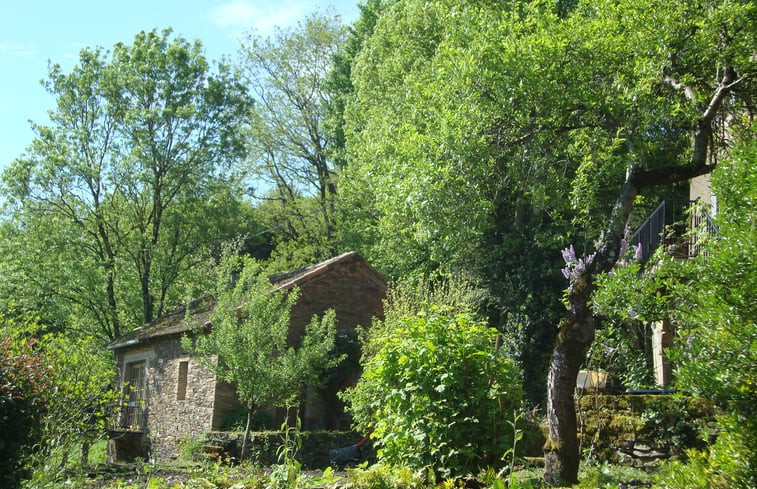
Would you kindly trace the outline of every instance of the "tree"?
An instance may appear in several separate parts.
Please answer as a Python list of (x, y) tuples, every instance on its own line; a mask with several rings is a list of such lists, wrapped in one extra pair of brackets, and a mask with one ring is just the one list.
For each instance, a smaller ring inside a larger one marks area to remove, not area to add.
[[(597, 277), (611, 270), (619, 258), (620, 244), (636, 197), (645, 187), (674, 184), (713, 171), (719, 156), (728, 151), (727, 142), (716, 137), (724, 133), (726, 121), (736, 126), (736, 118), (751, 106), (748, 91), (741, 100), (731, 94), (747, 83), (751, 74), (744, 54), (739, 52), (749, 35), (749, 30), (740, 18), (749, 5), (728, 3), (717, 6), (693, 5), (675, 6), (671, 12), (656, 4), (649, 10), (629, 5), (584, 9), (580, 5), (573, 18), (582, 25), (567, 23), (571, 33), (580, 32), (580, 27), (590, 27), (593, 36), (619, 34), (618, 40), (633, 35), (635, 50), (646, 44), (638, 37), (646, 25), (658, 25), (665, 37), (661, 56), (649, 56), (649, 65), (642, 67), (636, 65), (631, 73), (642, 90), (626, 110), (630, 114), (643, 109), (658, 111), (641, 127), (655, 130), (648, 135), (622, 120), (619, 128), (626, 146), (625, 161), (626, 172), (604, 230), (595, 251), (585, 259), (585, 263), (568, 290), (566, 299), (567, 313), (561, 323), (550, 365), (547, 412), (549, 425), (549, 436), (545, 451), (546, 478), (553, 481), (576, 482), (579, 456), (576, 440), (576, 423), (573, 393), (577, 371), (595, 335), (591, 305)], [(639, 142), (647, 146), (662, 135), (678, 132), (691, 138), (689, 144), (667, 154), (667, 162), (657, 162), (638, 149)]]
[(345, 111), (348, 162), (340, 178), (340, 197), (342, 242), (362, 253), (393, 279), (417, 273), (465, 274), (480, 287), (480, 306), (495, 324), (521, 345), (520, 358), (531, 403), (543, 402), (547, 356), (561, 308), (559, 300), (564, 285), (556, 273), (560, 257), (553, 252), (574, 231), (570, 223), (570, 201), (551, 198), (564, 193), (568, 177), (556, 169), (546, 178), (530, 179), (530, 175), (547, 166), (535, 141), (526, 138), (519, 146), (507, 140), (507, 136), (518, 142), (515, 116), (542, 102), (545, 94), (523, 93), (515, 100), (511, 86), (527, 75), (527, 67), (542, 60), (525, 61), (517, 43), (522, 33), (516, 25), (531, 12), (510, 3), (416, 2), (391, 2), (378, 18), (373, 35), (365, 41), (352, 66), (354, 92)]
[[(594, 318), (590, 307), (598, 276), (610, 270), (618, 258), (620, 242), (636, 202), (651, 202), (661, 189), (710, 171), (730, 145), (724, 125), (737, 126), (751, 116), (753, 63), (749, 58), (754, 37), (747, 20), (755, 13), (749, 2), (584, 2), (556, 13), (551, 2), (476, 4), (451, 1), (425, 2), (408, 0), (391, 5), (380, 17), (352, 67), (356, 96), (347, 106), (347, 147), (351, 158), (342, 176), (341, 197), (354, 204), (345, 223), (369, 258), (398, 276), (419, 269), (445, 270), (461, 267), (488, 272), (477, 277), (485, 284), (502, 283), (487, 290), (504, 305), (503, 314), (559, 322), (548, 390), (550, 436), (547, 451), (547, 479), (575, 483), (579, 461), (575, 432), (575, 412), (572, 398), (577, 370), (594, 338)], [(584, 265), (561, 302), (554, 289), (559, 286), (559, 250), (574, 242)], [(547, 314), (535, 308), (544, 297)]]
[(355, 58), (362, 49), (365, 42), (372, 34), (379, 15), (395, 0), (366, 0), (359, 3), (360, 14), (358, 19), (347, 28), (347, 34), (341, 50), (334, 55), (333, 67), (328, 76), (327, 83), (327, 88), (330, 94), (330, 103), (328, 107), (328, 115), (325, 126), (329, 153), (337, 168), (343, 168), (347, 162), (345, 132), (345, 107), (354, 96), (354, 88), (351, 74)]
[[(222, 380), (234, 384), (240, 401), (246, 406), (248, 413), (242, 449), (243, 457), (252, 416), (257, 409), (275, 406), (288, 408), (296, 404), (307, 386), (318, 387), (324, 383), (324, 373), (338, 364), (343, 359), (334, 355), (336, 332), (334, 311), (329, 309), (321, 319), (315, 315), (306, 327), (301, 338), (293, 338), (291, 334), (290, 311), (300, 296), (297, 288), (289, 291), (275, 290), (263, 274), (263, 265), (251, 259), (226, 258), (222, 263), (216, 288), (216, 302), (211, 315), (211, 332), (182, 340), (182, 345), (199, 358)], [(228, 281), (231, 274), (238, 275), (236, 282), (231, 288)]]
[[(34, 125), (37, 136), (28, 151), (3, 173), (4, 191), (10, 202), (10, 216), (19, 224), (10, 232), (27, 244), (8, 257), (23, 264), (18, 276), (70, 304), (70, 313), (98, 326), (101, 337), (114, 338), (136, 324), (147, 322), (182, 300), (187, 289), (191, 292), (199, 265), (220, 242), (250, 229), (238, 213), (250, 215), (243, 202), (237, 165), (246, 154), (244, 133), (250, 101), (242, 84), (233, 72), (221, 64), (215, 73), (210, 70), (199, 41), (191, 42), (154, 31), (138, 33), (131, 46), (118, 43), (110, 54), (98, 48), (81, 50), (78, 65), (68, 74), (57, 65), (51, 66), (46, 87), (58, 100), (49, 126)], [(40, 255), (34, 250), (38, 241), (44, 241), (50, 251), (39, 268), (33, 264)]]
[[(267, 201), (267, 225), (276, 228), (283, 241), (297, 242), (295, 247), (309, 250), (298, 258), (306, 263), (334, 255), (336, 250), (333, 200), (336, 195), (336, 170), (329, 154), (329, 143), (325, 125), (331, 102), (331, 95), (326, 83), (336, 55), (344, 43), (345, 31), (338, 18), (313, 14), (294, 29), (277, 29), (274, 37), (264, 38), (249, 34), (242, 48), (243, 68), (257, 103), (253, 112), (250, 135), (253, 147), (252, 164), (256, 176), (262, 181), (263, 191), (259, 197)], [(289, 248), (283, 254), (293, 250)]]

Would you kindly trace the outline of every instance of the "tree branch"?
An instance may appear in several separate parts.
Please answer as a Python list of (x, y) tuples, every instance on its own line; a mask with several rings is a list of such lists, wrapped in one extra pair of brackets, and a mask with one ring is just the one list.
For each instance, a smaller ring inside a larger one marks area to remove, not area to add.
[(663, 81), (672, 87), (673, 89), (682, 91), (686, 97), (688, 99), (693, 102), (697, 102), (697, 97), (695, 92), (692, 87), (686, 84), (682, 83), (677, 80), (666, 74), (663, 77)]
[[(707, 164), (707, 157), (713, 130), (712, 124), (718, 111), (721, 107), (726, 97), (736, 84), (740, 83), (743, 79), (738, 79), (735, 70), (731, 67), (726, 67), (723, 77), (705, 110), (694, 124), (693, 133), (693, 149), (690, 164), (681, 167), (675, 166), (647, 170), (638, 167), (631, 170), (630, 182), (639, 189), (650, 186), (670, 184), (686, 180), (711, 172), (716, 166)], [(664, 80), (673, 86), (684, 90), (688, 97), (693, 94), (693, 90), (665, 75)]]

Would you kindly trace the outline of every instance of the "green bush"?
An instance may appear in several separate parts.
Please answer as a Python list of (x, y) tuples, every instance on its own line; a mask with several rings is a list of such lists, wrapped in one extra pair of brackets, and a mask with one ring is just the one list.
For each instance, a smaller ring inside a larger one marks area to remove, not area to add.
[(522, 391), (518, 380), (521, 376), (514, 363), (498, 345), (498, 333), (468, 312), (453, 313), (449, 308), (425, 307), (417, 314), (388, 314), (384, 323), (375, 324), (367, 340), (365, 351), (370, 353), (363, 361), (364, 373), (358, 385), (345, 394), (358, 430), (371, 433), (378, 447), (378, 456), (382, 461), (395, 465), (405, 465), (413, 469), (430, 468), (443, 477), (474, 472), (484, 466), (501, 463), (501, 457), (513, 443), (513, 430), (506, 420), (511, 420), (522, 399)]
[(393, 467), (380, 464), (376, 464), (369, 467), (353, 469), (349, 471), (349, 479), (352, 486), (356, 489), (423, 489), (433, 487), (432, 483), (428, 481), (428, 474), (421, 470), (412, 470), (407, 467)]
[(687, 463), (673, 461), (663, 466), (658, 474), (655, 487), (668, 489), (685, 487), (693, 489), (702, 488), (746, 488), (757, 487), (757, 471), (754, 467), (757, 463), (757, 418), (752, 413), (747, 415), (739, 414), (732, 414), (721, 416), (718, 421), (722, 429), (715, 443), (706, 450), (691, 450), (687, 452), (688, 458)]

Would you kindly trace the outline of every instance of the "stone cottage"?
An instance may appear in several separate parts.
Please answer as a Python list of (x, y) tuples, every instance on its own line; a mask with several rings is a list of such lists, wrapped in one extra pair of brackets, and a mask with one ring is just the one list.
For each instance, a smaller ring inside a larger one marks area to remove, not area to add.
[[(221, 428), (225, 418), (241, 409), (233, 386), (217, 380), (214, 374), (181, 348), (181, 338), (199, 324), (211, 328), (209, 320), (215, 302), (211, 297), (206, 296), (113, 340), (106, 347), (114, 352), (119, 385), (124, 386), (125, 400), (117, 420), (117, 427), (110, 432), (109, 455), (112, 460), (123, 460), (139, 456), (163, 459), (175, 456), (181, 439)], [(269, 277), (277, 290), (287, 290), (297, 286), (302, 294), (291, 312), (292, 333), (302, 331), (314, 314), (321, 315), (328, 309), (335, 309), (338, 334), (345, 341), (355, 343), (357, 325), (370, 326), (373, 317), (382, 317), (386, 287), (386, 279), (357, 253), (349, 252), (318, 264)], [(349, 421), (344, 416), (343, 407), (335, 393), (357, 381), (358, 372), (353, 361), (351, 370), (348, 365), (323, 390), (308, 392), (301, 413), (304, 429), (347, 429)]]

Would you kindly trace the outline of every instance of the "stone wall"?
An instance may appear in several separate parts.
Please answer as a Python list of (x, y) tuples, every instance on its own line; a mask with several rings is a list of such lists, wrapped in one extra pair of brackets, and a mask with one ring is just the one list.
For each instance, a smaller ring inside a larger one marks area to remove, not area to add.
[[(697, 398), (666, 395), (605, 395), (588, 393), (582, 396), (577, 403), (579, 435), (583, 458), (625, 464), (637, 467), (651, 467), (666, 459), (683, 457), (687, 448), (703, 448), (708, 441), (708, 428), (713, 428), (716, 409), (713, 402)], [(715, 431), (709, 431), (710, 436), (715, 436)]]
[[(216, 393), (215, 374), (191, 357), (181, 348), (179, 335), (160, 338), (135, 348), (125, 348), (119, 351), (116, 357), (119, 373), (119, 384), (122, 384), (122, 372), (126, 365), (132, 362), (145, 360), (146, 364), (146, 402), (144, 407), (145, 423), (144, 435), (151, 457), (161, 459), (172, 458), (178, 455), (178, 440), (210, 431), (215, 427), (214, 422), (220, 423), (219, 415), (214, 418), (214, 407), (218, 401), (221, 405), (221, 415), (225, 412), (229, 412), (237, 407), (235, 396), (230, 399), (227, 393)], [(185, 375), (180, 380), (180, 365), (185, 362)], [(120, 450), (113, 448), (112, 453), (117, 454)], [(111, 442), (118, 443), (117, 439)]]
[[(304, 469), (323, 469), (330, 465), (329, 450), (354, 445), (361, 441), (362, 437), (354, 432), (332, 431), (301, 431), (302, 446), (296, 457), (302, 464)], [(277, 431), (251, 432), (247, 445), (247, 452), (245, 459), (250, 461), (259, 466), (270, 466), (278, 463), (276, 451), (282, 443), (282, 433)], [(238, 460), (240, 456), (243, 434), (239, 432), (210, 432), (205, 437), (205, 453), (213, 457), (234, 458)], [(370, 442), (361, 449), (363, 460), (375, 460), (375, 454)]]

